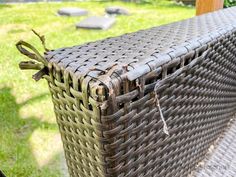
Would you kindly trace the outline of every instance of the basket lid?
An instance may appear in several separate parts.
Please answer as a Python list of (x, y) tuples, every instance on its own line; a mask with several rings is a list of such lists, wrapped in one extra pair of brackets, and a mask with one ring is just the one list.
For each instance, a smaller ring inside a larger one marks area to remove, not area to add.
[[(128, 70), (133, 70), (134, 68), (141, 67), (152, 60), (157, 60), (159, 55), (166, 54), (175, 50), (177, 46), (186, 46), (188, 41), (198, 41), (203, 36), (213, 34), (214, 31), (224, 30), (227, 25), (232, 25), (236, 16), (236, 8), (231, 8), (185, 20), (162, 26), (139, 31), (134, 33), (127, 34), (120, 36), (89, 43), (82, 45), (64, 48), (52, 51), (46, 53), (46, 58), (49, 62), (53, 62), (70, 71), (70, 72), (83, 74), (96, 67), (99, 70), (109, 70), (114, 65), (128, 65)], [(211, 36), (208, 40), (212, 40)]]
[[(158, 67), (176, 58), (186, 54), (190, 51), (207, 44), (211, 41), (225, 34), (235, 28), (236, 24), (235, 20), (236, 16), (236, 7), (225, 9), (177, 22), (136, 32), (115, 37), (88, 43), (76, 46), (63, 48), (46, 52), (44, 56), (47, 62), (55, 64), (61, 68), (68, 71), (72, 74), (85, 75), (89, 73), (95, 78), (113, 70), (114, 66), (126, 68), (126, 75), (128, 79), (132, 81)], [(120, 74), (124, 74), (124, 72), (120, 72)]]

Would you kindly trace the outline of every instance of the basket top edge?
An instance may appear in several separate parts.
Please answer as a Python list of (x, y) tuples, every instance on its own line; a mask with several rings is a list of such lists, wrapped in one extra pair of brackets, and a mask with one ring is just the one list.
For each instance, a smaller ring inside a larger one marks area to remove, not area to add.
[[(92, 69), (99, 71), (109, 71), (114, 65), (121, 66), (129, 66), (132, 71), (135, 68), (144, 66), (149, 60), (158, 60), (159, 58), (154, 56), (165, 54), (176, 49), (177, 47), (183, 46), (190, 41), (195, 41), (200, 39), (198, 38), (206, 38), (211, 34), (224, 30), (227, 26), (236, 27), (234, 20), (236, 17), (236, 7), (225, 9), (203, 15), (157, 27), (153, 27), (148, 29), (126, 34), (119, 36), (105, 39), (76, 46), (57, 49), (57, 50), (50, 51), (45, 54), (45, 58), (51, 63), (58, 65), (60, 67), (73, 73), (78, 73), (79, 75), (87, 73)], [(205, 43), (207, 40), (202, 39)], [(200, 45), (204, 45), (201, 42)]]

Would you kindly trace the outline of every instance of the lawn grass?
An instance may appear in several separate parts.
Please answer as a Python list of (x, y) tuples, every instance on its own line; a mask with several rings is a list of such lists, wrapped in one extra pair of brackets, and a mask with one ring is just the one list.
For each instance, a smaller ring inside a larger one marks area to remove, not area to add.
[[(194, 16), (194, 8), (189, 7), (177, 6), (171, 2), (161, 1), (155, 5), (147, 4), (136, 4), (117, 2), (76, 2), (23, 4), (0, 5), (0, 169), (9, 177), (51, 177), (64, 176), (61, 172), (61, 160), (62, 148), (51, 101), (46, 81), (42, 80), (37, 83), (31, 79), (32, 71), (25, 71), (23, 72), (18, 69), (18, 63), (26, 58), (18, 53), (15, 47), (15, 43), (21, 38), (33, 44), (42, 51), (42, 48), (36, 36), (29, 31), (33, 28), (40, 33), (45, 35), (48, 48), (52, 49), (80, 44), (87, 42), (131, 32), (187, 18)], [(68, 6), (76, 6), (88, 9), (92, 15), (104, 15), (104, 7), (110, 5), (118, 5), (128, 8), (132, 14), (131, 16), (123, 16), (117, 17), (117, 22), (115, 26), (107, 31), (85, 30), (76, 30), (74, 24), (86, 17), (58, 17), (55, 12), (61, 7)]]

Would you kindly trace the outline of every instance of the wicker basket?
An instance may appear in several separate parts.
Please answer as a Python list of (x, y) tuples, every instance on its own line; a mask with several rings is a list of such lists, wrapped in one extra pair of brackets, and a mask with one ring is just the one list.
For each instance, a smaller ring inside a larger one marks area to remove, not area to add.
[(63, 143), (69, 172), (72, 177), (98, 176), (103, 177), (134, 177), (139, 176), (152, 177), (186, 177), (201, 159), (203, 159), (209, 147), (222, 132), (236, 111), (236, 81), (235, 77), (236, 67), (236, 8), (231, 8), (174, 23), (137, 32), (86, 44), (46, 52), (45, 56), (41, 56), (34, 47), (23, 41), (17, 42), (17, 48), (24, 54), (37, 61), (24, 62), (20, 64), (22, 69), (41, 69), (34, 75), (35, 79), (45, 78), (48, 82)]

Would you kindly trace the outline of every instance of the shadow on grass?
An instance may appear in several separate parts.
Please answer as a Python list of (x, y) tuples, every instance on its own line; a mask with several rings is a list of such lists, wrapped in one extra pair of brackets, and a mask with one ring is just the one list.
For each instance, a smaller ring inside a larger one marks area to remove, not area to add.
[[(18, 104), (15, 97), (11, 92), (11, 88), (5, 87), (0, 89), (0, 153), (0, 167), (3, 172), (8, 176), (15, 176), (19, 177), (28, 176), (46, 176), (55, 177), (61, 174), (53, 168), (59, 169), (58, 166), (54, 166), (59, 164), (54, 162), (59, 159), (55, 157), (59, 155), (53, 153), (52, 159), (50, 156), (46, 164), (40, 167), (35, 156), (32, 151), (32, 143), (30, 143), (30, 139), (35, 131), (36, 129), (49, 130), (57, 130), (57, 125), (54, 123), (50, 123), (42, 121), (39, 118), (35, 117), (22, 118), (19, 113), (20, 109), (24, 106), (40, 100), (49, 94), (43, 94), (32, 98), (22, 103)], [(36, 147), (40, 149), (42, 147)]]

